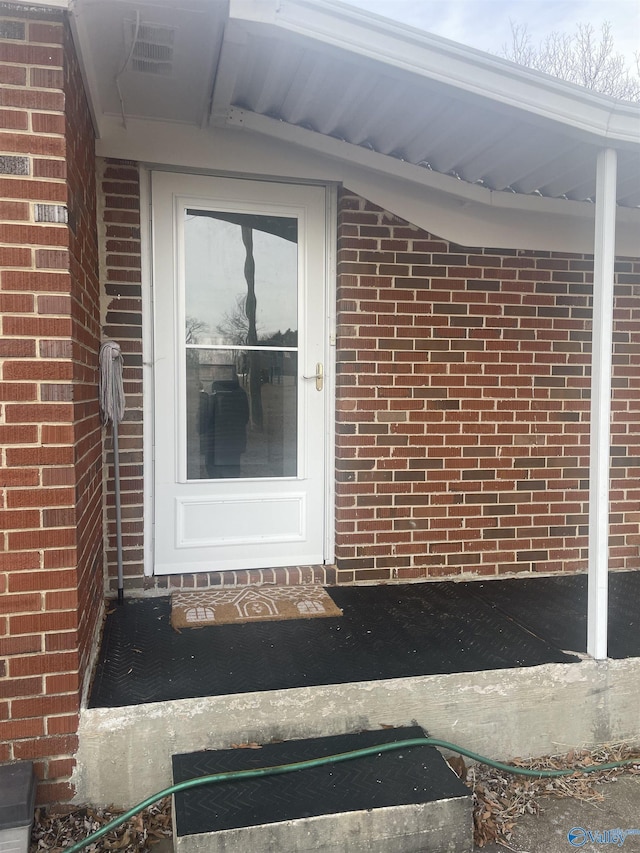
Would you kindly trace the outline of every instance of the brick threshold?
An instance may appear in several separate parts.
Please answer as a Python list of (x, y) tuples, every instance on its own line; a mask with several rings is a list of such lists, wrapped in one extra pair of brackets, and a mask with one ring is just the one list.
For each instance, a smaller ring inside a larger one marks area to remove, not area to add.
[(219, 571), (177, 574), (145, 578), (143, 589), (127, 589), (125, 580), (125, 594), (134, 594), (160, 592), (175, 590), (231, 588), (263, 584), (274, 584), (280, 586), (292, 586), (306, 584), (334, 585), (337, 581), (337, 570), (335, 565), (308, 565), (258, 569), (245, 569), (230, 571)]

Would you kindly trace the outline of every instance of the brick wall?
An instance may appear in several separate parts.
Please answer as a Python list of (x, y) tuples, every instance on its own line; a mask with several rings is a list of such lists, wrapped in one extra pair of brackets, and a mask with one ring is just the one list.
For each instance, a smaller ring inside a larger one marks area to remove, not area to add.
[(100, 436), (96, 388), (98, 331), (93, 138), (77, 66), (61, 16), (16, 8), (0, 14), (0, 189), (2, 221), (0, 236), (0, 445), (0, 761), (33, 759), (40, 779), (38, 798), (42, 803), (69, 797), (80, 695), (88, 675), (87, 662), (101, 612), (101, 505)]
[[(185, 588), (252, 583), (345, 582), (535, 572), (577, 571), (586, 569), (592, 258), (573, 255), (457, 247), (422, 231), (345, 192), (341, 195), (339, 224), (337, 462), (337, 574), (332, 567), (144, 578), (142, 560), (142, 434), (141, 299), (138, 171), (133, 163), (107, 161), (101, 165), (103, 278), (106, 283), (105, 330), (121, 344), (125, 357), (127, 406), (122, 453), (125, 581), (127, 590)], [(613, 444), (611, 567), (637, 568), (640, 540), (634, 481), (640, 461), (636, 367), (640, 353), (640, 319), (633, 300), (640, 286), (640, 262), (622, 259), (617, 263)], [(116, 588), (115, 531), (111, 466), (108, 480), (109, 588)]]
[[(587, 536), (592, 258), (568, 254), (459, 247), (424, 232), (347, 193), (341, 194), (339, 218), (337, 464), (337, 561), (339, 582), (534, 572), (568, 572), (587, 569)], [(640, 353), (640, 312), (634, 307), (640, 283), (640, 261), (620, 260), (617, 265), (615, 324), (611, 568), (637, 568), (640, 564), (637, 476), (640, 471), (640, 380), (637, 369)]]
[[(69, 224), (69, 262), (71, 282), (71, 320), (72, 324), (74, 453), (76, 554), (79, 669), (82, 689), (90, 673), (91, 653), (102, 611), (103, 597), (102, 438), (98, 399), (98, 352), (101, 338), (100, 317), (100, 294), (96, 213), (96, 170), (94, 133), (77, 59), (71, 40), (70, 30), (65, 28), (65, 114)], [(69, 554), (71, 565), (75, 555)]]
[[(142, 425), (142, 317), (139, 171), (136, 163), (113, 160), (98, 160), (100, 257), (101, 277), (103, 284), (103, 335), (120, 344), (124, 362), (123, 381), (126, 398), (125, 417), (118, 430), (120, 458), (121, 500), (124, 575), (127, 590), (143, 586), (143, 468)], [(108, 533), (107, 566), (107, 584), (111, 593), (117, 589), (117, 563), (112, 430), (109, 426), (105, 439), (105, 522)]]

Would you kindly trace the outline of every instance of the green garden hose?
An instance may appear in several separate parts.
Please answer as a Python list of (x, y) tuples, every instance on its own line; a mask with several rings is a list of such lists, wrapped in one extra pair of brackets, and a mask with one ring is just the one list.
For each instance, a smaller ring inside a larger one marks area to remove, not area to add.
[(626, 765), (640, 764), (640, 758), (630, 758), (619, 761), (567, 769), (548, 770), (524, 768), (498, 762), (446, 741), (428, 737), (423, 737), (384, 743), (377, 746), (358, 749), (334, 755), (287, 764), (240, 771), (232, 771), (198, 777), (175, 784), (149, 797), (113, 820), (85, 839), (65, 849), (65, 853), (77, 853), (158, 801), (175, 793), (208, 784), (283, 774), (396, 750), (428, 745), (443, 748), (499, 770), (517, 775), (540, 778), (552, 778), (572, 775), (578, 772), (589, 773), (619, 768)]

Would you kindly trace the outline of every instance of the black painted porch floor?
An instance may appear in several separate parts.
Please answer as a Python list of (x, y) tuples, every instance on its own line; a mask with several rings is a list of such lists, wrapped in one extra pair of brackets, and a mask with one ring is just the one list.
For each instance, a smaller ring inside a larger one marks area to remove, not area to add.
[[(170, 626), (170, 597), (133, 599), (113, 605), (106, 621), (99, 659), (90, 698), (90, 707), (113, 707), (171, 700), (383, 679), (534, 666), (547, 663), (570, 663), (580, 660), (574, 653), (586, 652), (587, 577), (583, 575), (518, 579), (328, 588), (331, 596), (343, 611), (343, 617), (225, 625), (175, 631)], [(640, 657), (640, 571), (610, 574), (609, 617), (609, 656), (613, 658)]]

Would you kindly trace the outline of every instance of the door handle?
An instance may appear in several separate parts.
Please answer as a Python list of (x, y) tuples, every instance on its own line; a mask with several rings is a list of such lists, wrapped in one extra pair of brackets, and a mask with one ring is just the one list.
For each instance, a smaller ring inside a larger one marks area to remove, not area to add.
[(302, 378), (306, 380), (315, 380), (316, 386), (316, 390), (321, 391), (323, 390), (323, 382), (324, 376), (322, 363), (316, 363), (316, 373), (313, 375), (303, 375)]

